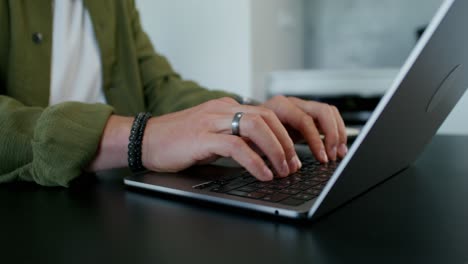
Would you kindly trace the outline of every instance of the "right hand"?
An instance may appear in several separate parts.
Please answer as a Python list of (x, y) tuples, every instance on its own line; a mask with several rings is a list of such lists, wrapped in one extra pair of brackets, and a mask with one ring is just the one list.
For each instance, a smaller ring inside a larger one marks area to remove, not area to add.
[[(264, 181), (272, 180), (274, 175), (259, 154), (249, 146), (250, 142), (267, 157), (275, 171), (276, 176), (284, 177), (296, 171), (302, 166), (295, 151), (293, 142), (285, 128), (275, 114), (270, 110), (264, 107), (241, 105), (231, 98), (224, 98), (210, 101), (195, 107), (182, 111), (150, 119), (148, 122), (143, 140), (142, 153), (143, 164), (148, 170), (163, 172), (177, 172), (196, 164), (200, 164), (215, 160), (220, 157), (231, 157), (258, 179)], [(245, 113), (240, 122), (240, 137), (232, 135), (231, 126), (232, 119), (237, 112)]]

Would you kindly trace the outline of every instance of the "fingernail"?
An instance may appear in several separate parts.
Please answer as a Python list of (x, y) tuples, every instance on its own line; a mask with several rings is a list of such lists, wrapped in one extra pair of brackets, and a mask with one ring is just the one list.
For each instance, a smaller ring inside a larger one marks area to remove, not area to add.
[(267, 167), (265, 166), (263, 170), (265, 179), (268, 180), (273, 180), (273, 174), (271, 170)]
[(347, 154), (348, 150), (347, 146), (345, 144), (341, 144), (339, 148), (339, 154), (342, 158), (343, 157)]
[(331, 153), (331, 157), (330, 157), (332, 161), (336, 161), (337, 153), (337, 147), (335, 146), (333, 147), (332, 148)]
[(289, 167), (287, 162), (285, 159), (282, 164), (281, 171), (282, 176), (286, 176), (288, 175), (290, 171), (289, 172)]
[(302, 166), (302, 164), (297, 156), (297, 155), (292, 158), (291, 159), (289, 162), (290, 173), (297, 172)]
[(320, 152), (320, 158), (322, 161), (323, 162), (327, 163), (329, 162), (328, 157), (325, 151), (325, 150), (322, 149)]
[(295, 156), (294, 159), (297, 165), (297, 168), (298, 170), (302, 168), (302, 164), (299, 158), (297, 157), (299, 156)]

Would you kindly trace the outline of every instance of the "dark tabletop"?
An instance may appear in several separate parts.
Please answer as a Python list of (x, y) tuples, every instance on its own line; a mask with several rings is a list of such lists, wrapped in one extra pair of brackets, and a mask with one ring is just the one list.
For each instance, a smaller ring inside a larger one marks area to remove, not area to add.
[(110, 172), (94, 177), (83, 178), (68, 189), (58, 188), (45, 188), (30, 184), (9, 184), (0, 186), (0, 259), (1, 263), (180, 263), (430, 263), (453, 263), (468, 264), (468, 137), (446, 136), (437, 136), (413, 166), (327, 216), (315, 222), (298, 222), (266, 217), (256, 214), (223, 209), (219, 207), (128, 190), (123, 185), (121, 177), (129, 172), (124, 170)]

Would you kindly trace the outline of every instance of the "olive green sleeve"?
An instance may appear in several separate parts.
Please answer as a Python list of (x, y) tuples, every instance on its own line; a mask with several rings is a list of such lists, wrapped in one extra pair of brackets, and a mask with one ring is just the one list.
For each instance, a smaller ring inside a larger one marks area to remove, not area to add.
[(206, 89), (191, 81), (185, 81), (174, 71), (166, 59), (155, 52), (150, 40), (147, 35), (142, 29), (138, 12), (136, 8), (133, 0), (130, 3), (130, 10), (131, 20), (134, 35), (144, 90), (147, 105), (150, 111), (155, 115), (159, 115), (181, 110), (194, 106), (209, 100), (224, 97), (231, 97), (237, 99), (239, 96), (230, 93), (219, 91), (211, 91)]
[(16, 100), (0, 94), (0, 183), (18, 180), (35, 182), (41, 185), (50, 186), (67, 186), (71, 180), (79, 176), (94, 157), (98, 147), (106, 123), (113, 110), (109, 106), (101, 104), (87, 104), (72, 102), (63, 103), (45, 108), (33, 107), (28, 107)]

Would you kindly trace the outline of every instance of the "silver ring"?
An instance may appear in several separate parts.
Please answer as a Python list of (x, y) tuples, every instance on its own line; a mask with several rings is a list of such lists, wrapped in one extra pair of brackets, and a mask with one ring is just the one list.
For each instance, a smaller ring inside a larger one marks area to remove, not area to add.
[(243, 112), (237, 112), (234, 116), (231, 124), (232, 130), (232, 135), (239, 136), (240, 136), (240, 120), (244, 114)]

